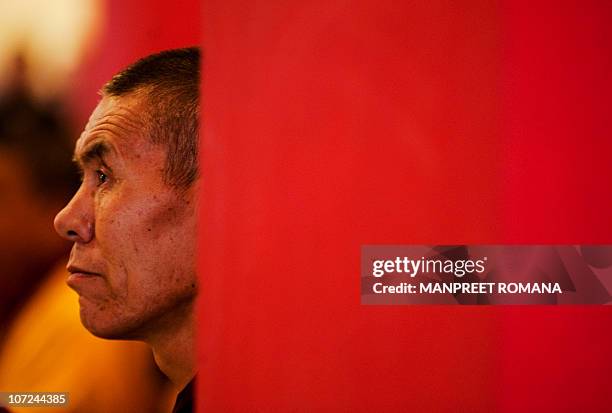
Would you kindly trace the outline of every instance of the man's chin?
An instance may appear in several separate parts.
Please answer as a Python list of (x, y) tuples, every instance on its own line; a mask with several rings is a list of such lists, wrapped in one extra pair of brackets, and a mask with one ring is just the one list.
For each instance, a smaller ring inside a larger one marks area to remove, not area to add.
[(92, 334), (97, 337), (104, 339), (117, 340), (138, 340), (141, 338), (136, 334), (134, 333), (134, 329), (121, 323), (119, 319), (106, 317), (97, 317), (89, 313), (81, 307), (80, 316), (82, 325)]

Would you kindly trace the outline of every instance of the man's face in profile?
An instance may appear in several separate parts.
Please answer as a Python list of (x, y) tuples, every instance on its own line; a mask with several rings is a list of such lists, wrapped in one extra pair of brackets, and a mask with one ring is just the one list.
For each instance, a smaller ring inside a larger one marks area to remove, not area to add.
[(104, 97), (93, 113), (76, 145), (75, 159), (83, 171), (82, 184), (70, 202), (55, 218), (55, 227), (60, 235), (74, 242), (68, 267), (71, 274), (67, 282), (80, 296), (81, 319), (86, 328), (96, 335), (107, 338), (142, 338), (171, 326), (175, 317), (183, 317), (190, 312), (196, 292), (195, 251), (196, 245), (196, 219), (195, 188), (177, 189), (164, 182), (164, 171), (167, 151), (165, 145), (152, 143), (148, 135), (148, 127), (141, 116), (147, 105), (145, 94), (134, 93), (123, 97)]

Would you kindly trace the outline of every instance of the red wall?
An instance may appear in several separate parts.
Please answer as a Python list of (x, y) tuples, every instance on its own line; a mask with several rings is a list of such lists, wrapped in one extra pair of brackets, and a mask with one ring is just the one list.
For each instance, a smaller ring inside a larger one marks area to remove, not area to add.
[[(612, 3), (602, 1), (572, 2), (520, 2), (506, 1), (501, 9), (503, 41), (500, 45), (503, 57), (501, 94), (503, 125), (504, 159), (502, 165), (504, 176), (502, 183), (504, 231), (501, 240), (508, 243), (612, 243), (612, 201), (610, 187), (612, 180), (612, 120), (609, 101), (612, 91), (611, 65), (612, 39)], [(612, 313), (608, 307), (526, 307), (504, 309), (502, 313), (499, 355), (501, 376), (499, 401), (503, 411), (584, 412), (610, 412), (609, 373), (612, 369), (612, 356), (608, 348), (612, 338)]]
[(362, 244), (535, 243), (609, 243), (612, 239), (609, 96), (611, 51), (610, 6), (605, 2), (420, 2), (366, 1), (256, 2), (208, 0), (203, 14), (206, 54), (202, 158), (204, 175), (200, 266), (202, 273), (200, 411), (471, 411), (605, 411), (612, 358), (607, 351), (612, 314), (607, 307), (381, 307), (360, 305), (359, 257)]
[(500, 172), (501, 150), (498, 92), (499, 52), (497, 9), (488, 1), (475, 2), (467, 9), (454, 2), (417, 5), (392, 1), (243, 2), (210, 0), (204, 12), (204, 42), (206, 46), (204, 132), (202, 156), (204, 183), (202, 227), (201, 376), (202, 411), (456, 411), (456, 407), (481, 412), (492, 410), (499, 311), (489, 308), (421, 307), (368, 307), (360, 305), (360, 245), (375, 243), (486, 243), (502, 237)]

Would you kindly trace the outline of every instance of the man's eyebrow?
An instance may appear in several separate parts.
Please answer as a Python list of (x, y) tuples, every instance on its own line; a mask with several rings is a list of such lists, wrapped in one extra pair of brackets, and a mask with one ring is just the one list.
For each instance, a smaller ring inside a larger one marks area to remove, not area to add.
[(110, 148), (105, 141), (100, 141), (93, 144), (85, 151), (82, 154), (74, 156), (73, 161), (81, 168), (86, 165), (91, 163), (96, 160), (100, 161), (102, 164), (108, 168), (104, 160), (105, 155), (110, 152)]

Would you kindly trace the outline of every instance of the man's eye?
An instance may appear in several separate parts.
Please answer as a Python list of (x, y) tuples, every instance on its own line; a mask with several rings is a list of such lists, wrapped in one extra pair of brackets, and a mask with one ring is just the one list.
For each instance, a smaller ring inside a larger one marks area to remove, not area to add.
[(96, 173), (98, 185), (104, 184), (108, 180), (108, 176), (102, 171), (101, 170), (97, 170)]

